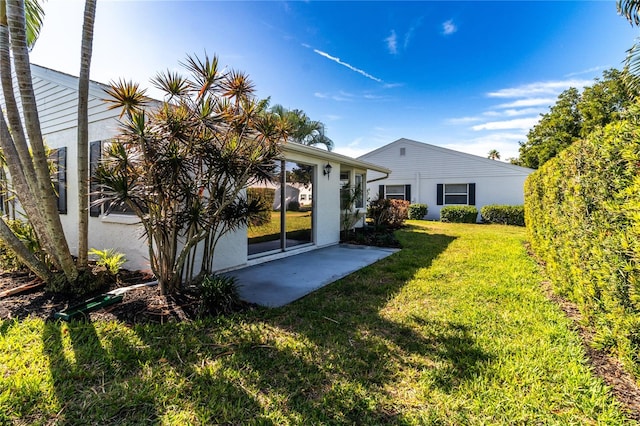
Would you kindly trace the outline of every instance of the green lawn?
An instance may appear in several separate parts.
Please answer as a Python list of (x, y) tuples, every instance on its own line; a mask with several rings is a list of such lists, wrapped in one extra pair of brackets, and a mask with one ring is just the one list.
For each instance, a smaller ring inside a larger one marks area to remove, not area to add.
[(36, 320), (0, 322), (0, 423), (129, 424), (402, 424), (484, 425), (489, 424), (625, 424), (624, 415), (601, 381), (591, 375), (580, 340), (563, 314), (541, 294), (539, 270), (524, 250), (524, 229), (504, 226), (443, 224), (432, 222), (411, 222), (412, 228), (397, 233), (405, 249), (289, 306), (271, 310), (257, 310), (230, 318), (194, 323), (127, 327), (119, 323), (69, 324)]
[[(309, 211), (302, 212), (286, 211), (286, 230), (289, 238), (298, 238), (302, 240), (307, 240), (311, 241), (312, 219), (312, 213)], [(271, 213), (271, 218), (270, 222), (260, 226), (253, 226), (248, 228), (248, 240), (249, 244), (260, 243), (260, 242), (278, 240), (280, 237), (280, 211), (275, 211)]]

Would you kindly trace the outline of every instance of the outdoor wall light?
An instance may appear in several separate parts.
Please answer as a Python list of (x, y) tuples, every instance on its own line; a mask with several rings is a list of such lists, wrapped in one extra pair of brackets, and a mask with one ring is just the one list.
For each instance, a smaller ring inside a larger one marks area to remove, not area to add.
[(328, 177), (329, 180), (330, 176), (330, 174), (332, 169), (332, 166), (328, 163), (324, 166), (323, 173), (324, 175)]

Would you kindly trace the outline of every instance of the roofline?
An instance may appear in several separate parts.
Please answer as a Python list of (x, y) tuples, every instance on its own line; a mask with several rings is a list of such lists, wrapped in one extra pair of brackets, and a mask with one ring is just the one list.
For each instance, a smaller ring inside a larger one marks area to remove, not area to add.
[(373, 154), (375, 154), (387, 148), (392, 145), (400, 142), (409, 143), (418, 146), (424, 146), (443, 152), (472, 159), (477, 161), (490, 162), (495, 166), (497, 166), (513, 170), (532, 172), (536, 170), (500, 161), (493, 160), (476, 155), (463, 152), (427, 143), (405, 138), (400, 138), (358, 157), (358, 159), (365, 158)]
[(288, 142), (283, 145), (283, 150), (286, 152), (290, 152), (314, 156), (329, 161), (333, 161), (353, 167), (374, 171), (387, 174), (391, 173), (390, 169), (368, 162), (325, 150), (293, 142)]

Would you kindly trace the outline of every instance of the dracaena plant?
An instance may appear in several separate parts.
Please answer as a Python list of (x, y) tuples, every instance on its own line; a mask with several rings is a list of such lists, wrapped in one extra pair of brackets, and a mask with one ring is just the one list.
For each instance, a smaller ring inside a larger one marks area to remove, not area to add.
[(189, 56), (183, 65), (188, 73), (186, 77), (171, 71), (158, 73), (151, 83), (165, 94), (163, 101), (149, 101), (137, 84), (123, 81), (113, 83), (108, 91), (113, 107), (123, 109), (120, 135), (106, 148), (95, 178), (101, 187), (102, 203), (125, 205), (140, 218), (148, 243), (150, 265), (159, 282), (160, 291), (165, 294), (175, 291), (181, 283), (213, 272), (213, 260), (216, 244), (224, 234), (243, 227), (265, 207), (254, 200), (246, 200), (245, 189), (254, 184), (274, 179), (276, 160), (281, 154), (280, 145), (288, 136), (287, 122), (266, 110), (267, 103), (255, 99), (253, 84), (242, 72), (220, 70), (217, 57), (201, 59)]

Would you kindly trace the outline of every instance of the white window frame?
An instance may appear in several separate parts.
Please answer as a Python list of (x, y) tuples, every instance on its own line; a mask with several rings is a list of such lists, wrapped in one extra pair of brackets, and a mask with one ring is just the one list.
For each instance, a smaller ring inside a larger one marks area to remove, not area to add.
[[(469, 205), (469, 183), (448, 183), (450, 184), (445, 183), (443, 187), (443, 205)], [(464, 203), (451, 203), (447, 202), (447, 196), (465, 196), (465, 200), (466, 199)], [(466, 188), (466, 192), (448, 192), (447, 189), (448, 186), (454, 186), (452, 185), (460, 186), (464, 185)]]
[[(405, 200), (406, 200), (406, 185), (402, 184), (398, 184), (396, 185), (384, 185), (384, 198), (397, 199), (399, 199), (400, 198), (393, 198), (392, 197), (402, 196), (401, 197), (400, 199)], [(402, 192), (392, 192), (388, 191), (389, 186), (390, 187), (402, 187)]]

